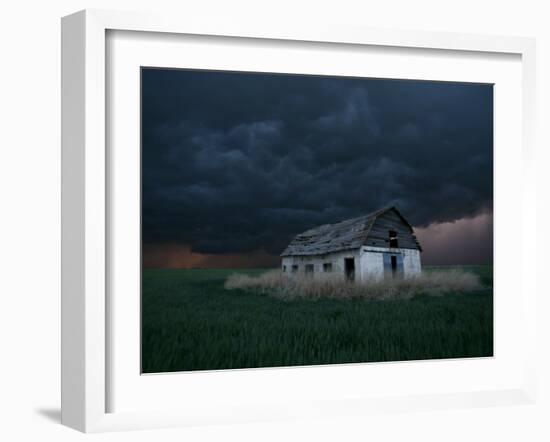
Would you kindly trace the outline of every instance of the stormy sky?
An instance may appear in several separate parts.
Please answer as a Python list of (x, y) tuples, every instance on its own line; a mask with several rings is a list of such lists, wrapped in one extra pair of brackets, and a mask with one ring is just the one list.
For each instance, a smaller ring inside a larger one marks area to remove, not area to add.
[(414, 227), (423, 248), (423, 264), (492, 264), (493, 138), (493, 85), (398, 80), (155, 69), (142, 69), (142, 226), (143, 260), (144, 267), (277, 267), (280, 253), (294, 235), (315, 226), (364, 214), (394, 204)]

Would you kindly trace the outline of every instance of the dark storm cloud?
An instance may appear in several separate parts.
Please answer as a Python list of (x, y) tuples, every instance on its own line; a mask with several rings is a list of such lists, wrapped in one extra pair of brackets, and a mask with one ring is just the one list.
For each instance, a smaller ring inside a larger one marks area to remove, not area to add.
[(396, 204), (413, 225), (422, 227), (437, 222), (448, 222), (492, 212), (492, 85), (483, 85), (429, 82), (144, 69), (142, 78), (143, 220), (143, 243), (186, 244), (199, 253), (240, 253), (261, 250), (277, 255), (293, 235), (313, 226), (363, 214), (383, 206)]

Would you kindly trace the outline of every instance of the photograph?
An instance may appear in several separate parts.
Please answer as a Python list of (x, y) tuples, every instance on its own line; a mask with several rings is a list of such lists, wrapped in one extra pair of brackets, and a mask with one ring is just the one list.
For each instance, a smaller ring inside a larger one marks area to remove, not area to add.
[(391, 362), (459, 358), (493, 357), (493, 84), (402, 79), (141, 67), (141, 370), (143, 374), (205, 370), (220, 370)]

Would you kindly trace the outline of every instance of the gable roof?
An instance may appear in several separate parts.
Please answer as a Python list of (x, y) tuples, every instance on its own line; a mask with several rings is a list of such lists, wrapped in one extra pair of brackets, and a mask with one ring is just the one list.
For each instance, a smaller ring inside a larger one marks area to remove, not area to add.
[(327, 224), (316, 227), (299, 234), (295, 236), (291, 242), (281, 254), (281, 256), (290, 256), (321, 255), (334, 252), (359, 248), (364, 244), (371, 229), (377, 218), (389, 211), (393, 210), (413, 233), (412, 227), (393, 205), (362, 216), (346, 220), (333, 224)]

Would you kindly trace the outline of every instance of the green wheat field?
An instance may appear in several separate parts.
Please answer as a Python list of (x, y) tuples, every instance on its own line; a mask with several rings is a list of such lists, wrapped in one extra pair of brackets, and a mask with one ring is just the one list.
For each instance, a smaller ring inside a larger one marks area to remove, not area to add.
[[(477, 292), (448, 294), (440, 297), (419, 295), (410, 300), (378, 301), (357, 299), (349, 300), (330, 299), (285, 301), (263, 294), (240, 290), (226, 290), (223, 283), (233, 273), (259, 274), (266, 270), (218, 269), (175, 270), (171, 269), (144, 269), (142, 280), (142, 373), (331, 364), (493, 356), (493, 298), (491, 266), (464, 266), (464, 270), (478, 274), (484, 287)], [(423, 271), (437, 271), (446, 267), (431, 267)]]

